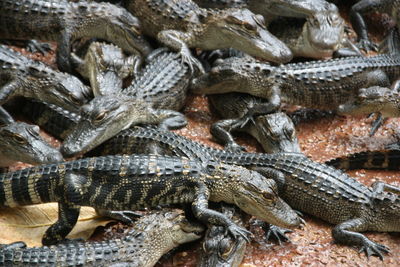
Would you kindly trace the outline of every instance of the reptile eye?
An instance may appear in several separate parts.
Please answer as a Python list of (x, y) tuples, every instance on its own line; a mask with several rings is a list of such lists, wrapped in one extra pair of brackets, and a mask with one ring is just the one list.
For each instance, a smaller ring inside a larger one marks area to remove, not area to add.
[(80, 100), (74, 95), (73, 94), (69, 94), (68, 97), (70, 101), (74, 104), (79, 105), (81, 104)]
[(264, 17), (262, 15), (258, 14), (256, 15), (254, 15), (253, 18), (258, 25), (263, 28), (266, 28), (265, 23)]
[(238, 19), (237, 18), (232, 16), (228, 16), (226, 20), (229, 24), (230, 23), (240, 25), (244, 24), (244, 22), (242, 20)]
[(18, 134), (13, 134), (13, 137), (14, 141), (15, 141), (20, 144), (26, 144), (27, 142), (25, 138)]
[(252, 25), (249, 23), (245, 23), (243, 24), (246, 29), (250, 31), (256, 31), (256, 27)]
[(98, 122), (102, 121), (106, 116), (107, 112), (105, 111), (104, 111), (100, 113), (96, 116), (95, 121)]
[(267, 200), (271, 201), (276, 197), (274, 195), (268, 192), (264, 192), (263, 195), (263, 197)]

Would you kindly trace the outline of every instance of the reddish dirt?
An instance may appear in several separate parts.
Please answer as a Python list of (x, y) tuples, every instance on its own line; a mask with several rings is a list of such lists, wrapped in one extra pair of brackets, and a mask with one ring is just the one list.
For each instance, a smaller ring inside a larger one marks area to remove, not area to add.
[[(292, 242), (281, 245), (265, 243), (262, 238), (262, 230), (257, 227), (252, 227), (252, 231), (256, 237), (248, 246), (242, 267), (257, 266), (323, 266), (374, 266), (378, 265), (391, 266), (400, 266), (400, 233), (367, 233), (366, 235), (373, 240), (391, 248), (391, 253), (381, 262), (376, 256), (369, 259), (355, 249), (350, 247), (334, 244), (331, 235), (332, 226), (320, 220), (310, 216), (304, 216), (307, 223), (304, 229), (298, 229), (288, 235)], [(372, 138), (368, 134), (372, 119), (336, 116), (318, 120), (314, 122), (303, 123), (297, 126), (298, 138), (302, 149), (305, 154), (315, 160), (321, 162), (335, 157), (366, 150), (381, 149), (386, 144), (396, 141), (399, 136), (400, 119), (389, 119)], [(184, 112), (190, 122), (187, 127), (176, 132), (192, 139), (213, 147), (222, 148), (211, 139), (209, 131), (210, 124), (218, 119), (209, 109), (207, 98), (203, 96), (189, 96)], [(189, 244), (181, 248), (176, 252), (163, 258), (157, 266), (195, 266), (197, 251), (201, 248), (196, 244)], [(367, 185), (380, 180), (400, 186), (400, 178), (398, 172), (360, 170), (349, 172), (349, 174)], [(374, 34), (379, 40), (382, 36), (382, 30), (392, 26), (393, 22), (386, 17), (373, 14), (368, 21)], [(239, 144), (244, 146), (251, 152), (262, 152), (259, 145), (251, 136), (241, 135), (238, 139)], [(29, 54), (23, 49), (14, 48), (25, 54), (55, 66), (54, 51), (44, 57), (37, 54)], [(101, 239), (108, 236), (117, 228), (124, 227), (119, 223), (96, 232), (94, 239)], [(58, 147), (60, 142), (43, 133), (46, 138)], [(26, 164), (16, 164), (12, 169), (26, 167)], [(350, 37), (355, 37), (354, 32), (350, 31)], [(346, 18), (346, 11), (341, 14)]]

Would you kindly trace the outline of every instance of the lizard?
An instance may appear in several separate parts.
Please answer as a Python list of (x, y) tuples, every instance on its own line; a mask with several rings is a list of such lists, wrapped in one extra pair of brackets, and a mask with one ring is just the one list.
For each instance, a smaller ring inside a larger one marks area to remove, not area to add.
[(206, 74), (192, 80), (191, 91), (198, 94), (212, 94), (232, 92), (241, 92), (268, 99), (269, 106), (264, 107), (266, 114), (277, 110), (280, 106), (281, 101), (296, 105), (313, 108), (336, 110), (339, 105), (346, 103), (357, 96), (360, 88), (374, 86), (388, 86), (400, 75), (400, 57), (393, 54), (384, 54), (368, 57), (359, 56), (300, 63), (294, 63), (278, 66), (273, 66), (248, 57), (242, 58), (234, 57), (217, 61), (215, 66)]
[(212, 125), (210, 130), (214, 137), (226, 144), (225, 148), (231, 151), (239, 151), (244, 150), (234, 140), (229, 131), (236, 130), (246, 132), (256, 138), (263, 148), (266, 153), (289, 152), (300, 152), (300, 148), (298, 142), (294, 125), (290, 118), (284, 112), (273, 113), (265, 115), (259, 115), (258, 110), (263, 111), (263, 105), (269, 105), (265, 100), (247, 94), (237, 93), (229, 93), (225, 94), (217, 94), (208, 96), (213, 107), (224, 119), (217, 122)]
[(9, 0), (0, 0), (0, 11), (2, 15), (0, 18), (0, 38), (7, 39), (29, 39), (33, 38), (38, 39), (58, 42), (56, 59), (58, 67), (62, 71), (70, 72), (72, 70), (70, 58), (71, 46), (74, 41), (83, 37), (98, 38), (112, 42), (131, 54), (138, 54), (145, 56), (152, 50), (147, 41), (140, 35), (141, 29), (138, 19), (131, 15), (126, 9), (107, 3), (100, 3), (84, 1), (80, 1), (76, 3), (65, 0), (21, 0), (17, 1)]
[(21, 266), (66, 267), (78, 266), (97, 267), (103, 266), (120, 267), (149, 267), (154, 266), (162, 255), (180, 245), (200, 239), (203, 231), (204, 227), (196, 223), (188, 221), (179, 210), (165, 209), (161, 211), (157, 211), (144, 215), (135, 222), (132, 228), (127, 229), (121, 234), (117, 234), (111, 239), (104, 241), (93, 241), (89, 242), (75, 241), (71, 241), (51, 246), (35, 247), (26, 247), (25, 242), (17, 242), (0, 247), (0, 264), (3, 266)]
[(236, 238), (240, 236), (248, 240), (249, 231), (238, 226), (224, 215), (208, 208), (208, 201), (218, 202), (222, 201), (236, 205), (242, 210), (260, 219), (279, 226), (292, 228), (300, 225), (302, 221), (294, 211), (283, 201), (278, 197), (274, 180), (266, 178), (258, 173), (239, 166), (224, 164), (214, 161), (201, 162), (182, 157), (173, 157), (153, 155), (134, 155), (121, 155), (87, 158), (46, 165), (0, 174), (0, 206), (12, 207), (52, 202), (59, 202), (59, 216), (58, 221), (48, 228), (42, 239), (43, 245), (52, 245), (63, 240), (75, 225), (79, 214), (80, 206), (90, 206), (100, 210), (110, 210), (115, 211), (134, 210), (166, 204), (190, 204), (195, 217), (205, 223), (224, 226), (226, 230)]
[(254, 56), (278, 63), (289, 62), (292, 58), (292, 54), (289, 48), (266, 30), (262, 17), (256, 15), (247, 9), (235, 9), (217, 10), (200, 8), (197, 4), (190, 0), (137, 0), (133, 1), (127, 0), (125, 4), (128, 10), (133, 14), (138, 17), (142, 24), (144, 33), (155, 38), (163, 44), (181, 53), (182, 61), (188, 64), (192, 71), (195, 66), (200, 72), (204, 72), (202, 65), (190, 52), (189, 48), (199, 48), (203, 50), (212, 50), (232, 47)]
[[(344, 21), (335, 5), (323, 0), (308, 0), (304, 1), (282, 0), (220, 0), (212, 0), (208, 1), (200, 0), (195, 0), (201, 7), (212, 8), (226, 8), (230, 7), (247, 8), (251, 11), (257, 14), (261, 14), (264, 18), (269, 31), (288, 46), (292, 52), (294, 57), (301, 57), (322, 58), (331, 57), (333, 53), (342, 47), (347, 46), (344, 30)], [(290, 17), (292, 20), (285, 20)]]
[(59, 151), (48, 144), (46, 142), (39, 134), (39, 127), (37, 126), (28, 124), (24, 122), (17, 122), (0, 106), (0, 167), (7, 167), (12, 164), (19, 161), (30, 164), (42, 164), (62, 161), (63, 157)]
[(4, 45), (0, 45), (0, 77), (2, 84), (0, 88), (0, 106), (13, 97), (18, 96), (31, 97), (52, 103), (73, 111), (77, 112), (81, 106), (89, 101), (91, 93), (89, 88), (82, 83), (78, 78), (69, 74), (60, 72), (52, 69), (48, 66), (41, 62), (30, 59), (11, 49)]

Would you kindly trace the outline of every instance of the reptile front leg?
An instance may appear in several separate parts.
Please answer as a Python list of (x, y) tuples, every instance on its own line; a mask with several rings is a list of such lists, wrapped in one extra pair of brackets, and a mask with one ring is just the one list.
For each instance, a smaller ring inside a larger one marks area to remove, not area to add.
[(198, 186), (196, 193), (196, 198), (192, 204), (192, 208), (194, 216), (203, 222), (208, 223), (214, 225), (221, 225), (225, 227), (230, 234), (236, 239), (243, 237), (247, 241), (249, 241), (249, 236), (252, 233), (237, 225), (231, 220), (226, 216), (216, 211), (209, 209), (208, 206), (209, 191), (206, 185), (202, 184)]
[(377, 45), (370, 41), (368, 37), (368, 31), (367, 26), (362, 16), (362, 14), (369, 12), (380, 6), (380, 0), (363, 0), (353, 5), (350, 11), (350, 20), (353, 27), (358, 37), (358, 46), (366, 51), (372, 50), (377, 51)]
[(356, 218), (358, 219), (353, 219), (342, 223), (338, 225), (332, 230), (332, 234), (336, 242), (349, 245), (355, 245), (361, 247), (360, 252), (365, 252), (368, 257), (372, 255), (378, 256), (383, 261), (383, 257), (382, 253), (389, 253), (389, 248), (385, 246), (370, 240), (362, 234), (356, 232), (367, 230), (367, 222), (360, 218)]
[(240, 119), (228, 119), (224, 120), (221, 120), (213, 124), (212, 125), (210, 129), (211, 134), (219, 141), (225, 145), (225, 149), (231, 152), (241, 152), (246, 151), (245, 148), (236, 143), (230, 131), (235, 129), (234, 127)]
[(176, 111), (164, 109), (158, 109), (153, 111), (156, 116), (158, 122), (155, 122), (155, 124), (159, 124), (159, 128), (163, 130), (166, 130), (179, 129), (187, 125), (187, 121), (185, 117), (182, 113)]
[(65, 203), (59, 203), (58, 207), (59, 207), (58, 221), (48, 228), (44, 235), (42, 239), (42, 244), (47, 246), (56, 244), (65, 239), (66, 236), (70, 233), (72, 229), (75, 225), (78, 219), (81, 207)]
[(204, 69), (200, 61), (193, 56), (190, 51), (187, 45), (183, 40), (188, 38), (188, 34), (179, 31), (173, 30), (166, 30), (159, 32), (157, 36), (158, 40), (167, 46), (172, 48), (180, 52), (182, 58), (182, 62), (187, 64), (192, 72), (194, 72), (194, 67), (196, 67), (201, 74), (205, 73)]
[(56, 58), (57, 65), (60, 71), (69, 73), (72, 71), (70, 55), (71, 51), (71, 36), (70, 31), (66, 30), (64, 30), (61, 34), (58, 43)]

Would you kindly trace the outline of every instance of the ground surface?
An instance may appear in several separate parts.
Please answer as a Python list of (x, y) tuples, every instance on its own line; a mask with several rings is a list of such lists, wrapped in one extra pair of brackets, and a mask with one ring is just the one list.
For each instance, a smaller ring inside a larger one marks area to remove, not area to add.
[[(251, 228), (256, 237), (248, 246), (242, 267), (257, 266), (303, 266), (307, 265), (316, 266), (326, 265), (331, 266), (374, 266), (378, 265), (391, 266), (400, 266), (400, 235), (384, 233), (367, 233), (368, 237), (391, 248), (391, 253), (385, 257), (382, 263), (376, 256), (368, 259), (354, 248), (333, 244), (331, 234), (331, 225), (310, 216), (304, 216), (307, 224), (304, 229), (298, 229), (288, 235), (292, 242), (281, 245), (270, 243), (264, 243), (262, 239), (262, 231), (256, 227)], [(296, 128), (302, 151), (308, 156), (317, 161), (322, 162), (329, 159), (355, 152), (367, 150), (382, 149), (384, 145), (396, 141), (400, 134), (400, 119), (391, 119), (371, 138), (368, 134), (372, 119), (334, 116), (320, 119), (312, 122), (300, 123)], [(211, 123), (219, 119), (209, 111), (207, 97), (199, 96), (189, 96), (184, 112), (189, 121), (189, 126), (176, 132), (195, 140), (217, 148), (222, 148), (212, 140), (209, 130)], [(191, 244), (182, 248), (177, 252), (161, 260), (159, 266), (196, 266), (196, 256), (200, 248), (197, 244)], [(368, 185), (377, 180), (382, 180), (400, 186), (400, 176), (398, 172), (358, 170), (349, 173), (355, 178)], [(386, 17), (372, 16), (369, 20), (375, 35), (379, 39), (385, 31), (381, 30), (393, 25)], [(263, 152), (251, 136), (242, 135), (238, 137), (239, 144), (244, 145), (249, 151)], [(31, 56), (54, 66), (54, 53), (50, 53), (45, 58), (36, 54)], [(99, 230), (95, 235), (97, 239), (104, 234), (104, 230)], [(50, 141), (58, 147), (59, 142), (47, 136)], [(345, 18), (347, 13), (343, 11), (343, 15)]]

